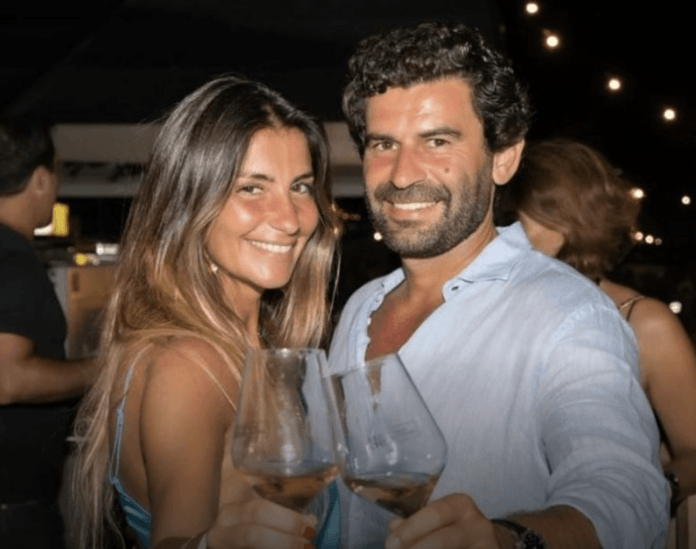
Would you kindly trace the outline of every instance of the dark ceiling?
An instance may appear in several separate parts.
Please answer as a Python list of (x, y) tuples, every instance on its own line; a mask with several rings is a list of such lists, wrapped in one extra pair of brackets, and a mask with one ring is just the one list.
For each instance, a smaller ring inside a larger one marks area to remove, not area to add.
[[(524, 15), (524, 0), (420, 0), (305, 0), (238, 3), (218, 0), (97, 0), (90, 3), (65, 0), (48, 7), (41, 0), (13, 0), (13, 5), (0, 8), (0, 112), (39, 110), (58, 122), (136, 122), (153, 120), (198, 85), (216, 74), (236, 72), (260, 79), (327, 120), (341, 120), (339, 97), (346, 60), (359, 38), (381, 28), (428, 19), (455, 19), (475, 24), (505, 47), (528, 83), (536, 112), (531, 139), (561, 134), (587, 141), (596, 146), (647, 192), (644, 224), (673, 242), (693, 242), (696, 231), (693, 210), (677, 204), (682, 194), (691, 194), (696, 204), (696, 187), (690, 161), (694, 155), (696, 79), (693, 75), (692, 22), (687, 5), (677, 0), (665, 0), (655, 5), (615, 0), (538, 0), (542, 10), (534, 18)], [(559, 32), (562, 46), (552, 52), (541, 45), (544, 30)], [(606, 78), (615, 74), (623, 78), (624, 86), (620, 94), (607, 93)], [(660, 118), (663, 106), (675, 105), (678, 117), (671, 125)]]
[(244, 4), (211, 0), (100, 0), (83, 6), (71, 0), (63, 0), (52, 14), (31, 0), (17, 5), (14, 15), (3, 18), (0, 40), (4, 51), (14, 52), (3, 57), (1, 70), (0, 109), (8, 111), (43, 110), (58, 122), (137, 122), (153, 118), (207, 79), (221, 73), (234, 72), (262, 80), (326, 119), (340, 120), (339, 96), (346, 59), (359, 38), (383, 27), (431, 18), (460, 18), (491, 30), (500, 19), (495, 3), (479, 0), (469, 1), (453, 11), (451, 0), (429, 0), (422, 8), (405, 10), (403, 2), (379, 0), (309, 0), (248, 2)]

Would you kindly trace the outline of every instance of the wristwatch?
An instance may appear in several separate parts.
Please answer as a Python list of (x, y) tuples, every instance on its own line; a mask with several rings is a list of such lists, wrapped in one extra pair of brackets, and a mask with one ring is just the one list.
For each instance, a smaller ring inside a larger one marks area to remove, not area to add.
[(672, 471), (664, 473), (669, 484), (671, 493), (670, 500), (670, 509), (671, 515), (674, 515), (677, 507), (681, 499), (680, 489), (680, 485), (679, 480), (676, 474)]
[(531, 528), (529, 528), (518, 523), (507, 519), (493, 519), (492, 522), (503, 526), (509, 529), (515, 538), (515, 549), (549, 549), (548, 545), (540, 534)]

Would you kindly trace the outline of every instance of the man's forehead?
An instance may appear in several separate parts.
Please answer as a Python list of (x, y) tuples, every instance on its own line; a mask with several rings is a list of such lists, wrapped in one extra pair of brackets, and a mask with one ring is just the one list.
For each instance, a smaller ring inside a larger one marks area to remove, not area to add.
[(366, 103), (366, 123), (368, 132), (373, 128), (401, 119), (412, 121), (422, 120), (423, 122), (439, 120), (443, 122), (458, 120), (467, 120), (473, 116), (477, 118), (473, 107), (471, 89), (467, 81), (460, 77), (453, 76), (429, 81), (416, 83), (406, 87), (389, 87), (384, 93), (370, 97)]

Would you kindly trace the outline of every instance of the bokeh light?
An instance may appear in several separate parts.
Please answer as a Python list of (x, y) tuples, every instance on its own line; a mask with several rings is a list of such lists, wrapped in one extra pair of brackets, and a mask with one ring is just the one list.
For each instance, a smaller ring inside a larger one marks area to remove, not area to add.
[(622, 85), (621, 80), (615, 77), (611, 77), (613, 78), (610, 78), (607, 85), (610, 90), (613, 91), (617, 91), (621, 89)]
[(525, 10), (528, 14), (533, 15), (538, 13), (539, 11), (539, 5), (535, 2), (528, 2), (525, 7)]

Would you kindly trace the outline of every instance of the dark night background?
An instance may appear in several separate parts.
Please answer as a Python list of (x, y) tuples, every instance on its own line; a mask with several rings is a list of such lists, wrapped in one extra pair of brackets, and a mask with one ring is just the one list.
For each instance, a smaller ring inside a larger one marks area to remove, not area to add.
[[(265, 1), (246, 5), (212, 0), (101, 0), (89, 3), (66, 0), (48, 7), (34, 0), (28, 0), (0, 8), (0, 113), (39, 111), (58, 123), (134, 123), (154, 121), (183, 96), (214, 75), (235, 71), (264, 81), (327, 121), (341, 121), (340, 92), (347, 58), (360, 37), (383, 28), (430, 19), (452, 19), (474, 24), (509, 54), (529, 88), (535, 111), (531, 140), (559, 134), (585, 141), (602, 151), (645, 194), (641, 230), (660, 238), (662, 246), (642, 244), (635, 248), (615, 277), (667, 302), (678, 300), (684, 305), (680, 318), (694, 334), (694, 289), (696, 225), (696, 189), (691, 163), (696, 152), (694, 144), (696, 81), (692, 73), (692, 24), (684, 3), (668, 0), (652, 5), (623, 1), (538, 0), (540, 12), (532, 17), (524, 12), (525, 1), (514, 0), (454, 2), (448, 1), (327, 0)], [(363, 214), (360, 221), (349, 221), (344, 242), (344, 275), (339, 302), (358, 283), (393, 266), (395, 259), (373, 240)], [(78, 198), (69, 200), (72, 213), (79, 215), (84, 237), (117, 239), (129, 199)], [(343, 210), (364, 214), (360, 198), (340, 200)], [(542, 45), (545, 32), (556, 32), (562, 43), (553, 51)], [(621, 77), (623, 88), (611, 94), (606, 87), (609, 76)], [(661, 118), (664, 107), (674, 107), (678, 116), (670, 123)], [(679, 201), (688, 194), (695, 203), (687, 206)]]

